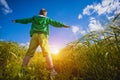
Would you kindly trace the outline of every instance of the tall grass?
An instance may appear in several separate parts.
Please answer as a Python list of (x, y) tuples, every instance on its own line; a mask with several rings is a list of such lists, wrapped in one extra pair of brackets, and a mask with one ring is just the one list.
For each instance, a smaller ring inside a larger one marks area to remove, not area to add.
[[(107, 27), (105, 31), (99, 32), (91, 32), (78, 40), (70, 43), (63, 49), (62, 49), (58, 55), (52, 55), (53, 59), (54, 66), (56, 70), (58, 73), (58, 75), (55, 80), (120, 80), (120, 24), (120, 19), (118, 15), (112, 22), (107, 25)], [(31, 60), (27, 68), (28, 68), (27, 71), (29, 73), (25, 74), (27, 75), (21, 76), (20, 68), (21, 70), (21, 63), (25, 54), (27, 49), (24, 47), (23, 47), (16, 43), (12, 42), (0, 42), (0, 80), (14, 80), (18, 79), (19, 80), (50, 80), (49, 77), (49, 72), (47, 69), (47, 67), (45, 59), (42, 55), (41, 53), (36, 52), (34, 56)]]

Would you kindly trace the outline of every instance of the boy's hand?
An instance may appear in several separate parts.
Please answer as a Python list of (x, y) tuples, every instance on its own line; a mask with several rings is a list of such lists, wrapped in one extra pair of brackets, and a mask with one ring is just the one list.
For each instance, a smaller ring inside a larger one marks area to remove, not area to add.
[(13, 23), (16, 23), (16, 20), (12, 20)]
[(65, 25), (64, 27), (66, 28), (70, 28), (70, 26)]

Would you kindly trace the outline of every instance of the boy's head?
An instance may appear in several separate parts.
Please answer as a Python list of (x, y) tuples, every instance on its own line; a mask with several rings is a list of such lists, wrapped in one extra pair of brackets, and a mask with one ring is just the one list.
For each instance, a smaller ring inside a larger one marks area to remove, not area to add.
[(47, 14), (47, 12), (45, 8), (42, 8), (39, 13), (39, 15), (41, 15), (46, 16)]

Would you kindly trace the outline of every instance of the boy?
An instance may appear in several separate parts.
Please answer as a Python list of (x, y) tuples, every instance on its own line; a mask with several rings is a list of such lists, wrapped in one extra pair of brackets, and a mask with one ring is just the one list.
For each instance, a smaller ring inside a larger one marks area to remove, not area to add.
[(49, 28), (48, 26), (49, 24), (56, 27), (61, 27), (68, 28), (70, 27), (59, 22), (53, 20), (47, 17), (45, 16), (47, 16), (47, 12), (46, 9), (42, 8), (40, 11), (39, 15), (38, 16), (34, 16), (31, 18), (26, 18), (22, 19), (12, 20), (12, 22), (17, 23), (27, 24), (28, 23), (32, 23), (31, 29), (30, 32), (31, 39), (30, 43), (29, 48), (23, 60), (22, 66), (25, 67), (27, 66), (31, 57), (33, 57), (35, 51), (39, 44), (42, 50), (43, 55), (46, 59), (46, 62), (51, 72), (50, 76), (51, 74), (51, 76), (55, 76), (57, 73), (54, 68), (51, 56), (49, 51), (48, 38), (49, 32)]

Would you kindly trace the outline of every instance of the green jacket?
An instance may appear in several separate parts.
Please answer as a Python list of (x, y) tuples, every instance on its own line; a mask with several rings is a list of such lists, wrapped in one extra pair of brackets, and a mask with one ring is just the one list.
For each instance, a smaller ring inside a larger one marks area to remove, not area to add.
[(28, 24), (26, 23), (32, 23), (30, 32), (30, 36), (31, 36), (35, 33), (43, 33), (48, 36), (49, 34), (49, 27), (48, 26), (49, 24), (56, 27), (61, 27), (65, 26), (65, 25), (61, 23), (56, 21), (44, 16), (34, 16), (31, 18), (27, 18), (14, 20), (16, 21), (16, 23)]

